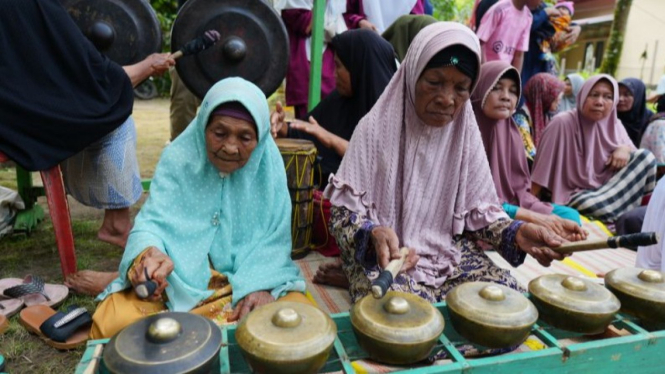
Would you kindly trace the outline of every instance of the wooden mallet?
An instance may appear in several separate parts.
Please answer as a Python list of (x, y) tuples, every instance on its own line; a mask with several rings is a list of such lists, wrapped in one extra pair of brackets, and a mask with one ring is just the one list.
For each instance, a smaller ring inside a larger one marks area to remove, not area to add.
[(192, 40), (185, 44), (182, 48), (171, 55), (172, 59), (177, 59), (181, 57), (198, 53), (212, 46), (222, 38), (219, 32), (215, 30), (206, 30), (204, 34)]
[(401, 269), (410, 250), (406, 247), (402, 247), (400, 250), (400, 257), (389, 262), (385, 269), (383, 269), (377, 278), (372, 283), (371, 291), (375, 299), (380, 299), (385, 295), (397, 275)]
[(616, 236), (600, 240), (589, 240), (577, 242), (573, 242), (565, 243), (556, 248), (552, 248), (553, 251), (564, 254), (583, 251), (602, 249), (609, 248), (628, 247), (647, 246), (659, 243), (659, 236), (654, 232), (646, 232), (644, 233), (639, 233), (626, 235)]

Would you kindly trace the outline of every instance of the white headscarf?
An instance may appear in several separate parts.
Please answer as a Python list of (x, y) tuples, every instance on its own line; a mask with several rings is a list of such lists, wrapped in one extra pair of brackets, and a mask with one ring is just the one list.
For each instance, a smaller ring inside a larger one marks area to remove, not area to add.
[(375, 25), (381, 34), (401, 16), (409, 14), (416, 4), (418, 0), (392, 0), (388, 1), (384, 0), (362, 0), (363, 10), (369, 22)]

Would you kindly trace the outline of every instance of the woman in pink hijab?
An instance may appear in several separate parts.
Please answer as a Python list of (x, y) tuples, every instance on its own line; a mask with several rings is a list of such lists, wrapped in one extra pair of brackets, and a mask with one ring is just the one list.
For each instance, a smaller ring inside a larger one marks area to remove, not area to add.
[(531, 178), (520, 132), (512, 117), (516, 105), (519, 100), (521, 83), (518, 71), (507, 62), (493, 61), (482, 64), (478, 85), (471, 96), (471, 101), (478, 124), (497, 194), (506, 212), (510, 217), (546, 226), (559, 235), (571, 239), (577, 239), (577, 226), (581, 225), (579, 213), (573, 209), (565, 206), (549, 204), (541, 201), (530, 192)]
[(496, 266), (476, 243), (479, 239), (493, 246), (514, 266), (520, 265), (529, 253), (545, 266), (564, 257), (548, 248), (560, 245), (563, 239), (542, 226), (509, 219), (502, 209), (496, 193), (469, 98), (477, 81), (480, 64), (478, 39), (466, 26), (456, 23), (438, 22), (423, 29), (414, 39), (402, 64), (377, 102), (356, 128), (338, 172), (332, 176), (325, 193), (332, 201), (331, 231), (342, 251), (343, 268), (349, 282), (352, 300), (357, 301), (370, 291), (370, 283), (391, 260), (399, 257), (399, 247), (407, 247), (409, 252), (401, 272), (396, 278), (390, 289), (416, 294), (432, 302), (441, 301), (452, 287), (468, 281), (488, 281), (522, 289), (510, 272)]
[(654, 190), (656, 179), (656, 160), (649, 150), (636, 149), (626, 131), (617, 117), (618, 87), (616, 80), (608, 75), (602, 74), (591, 78), (585, 82), (577, 99), (577, 109), (556, 115), (544, 130), (532, 171), (532, 191), (535, 196), (540, 196), (542, 191), (548, 189), (553, 203), (566, 205), (575, 208), (582, 214), (607, 222), (615, 222), (620, 215), (640, 204), (644, 195)]

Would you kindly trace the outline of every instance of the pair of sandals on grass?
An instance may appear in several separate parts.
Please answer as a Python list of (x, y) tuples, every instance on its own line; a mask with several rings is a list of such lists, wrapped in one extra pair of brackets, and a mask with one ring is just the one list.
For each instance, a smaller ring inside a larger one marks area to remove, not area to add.
[(57, 311), (53, 309), (62, 304), (70, 293), (65, 285), (46, 284), (40, 277), (29, 275), (25, 279), (13, 278), (0, 279), (0, 335), (8, 328), (8, 318), (19, 312), (19, 323), (30, 332), (39, 336), (49, 345), (57, 349), (64, 350), (72, 349), (80, 346), (87, 341), (92, 321), (90, 313), (84, 308), (72, 304), (63, 311)]

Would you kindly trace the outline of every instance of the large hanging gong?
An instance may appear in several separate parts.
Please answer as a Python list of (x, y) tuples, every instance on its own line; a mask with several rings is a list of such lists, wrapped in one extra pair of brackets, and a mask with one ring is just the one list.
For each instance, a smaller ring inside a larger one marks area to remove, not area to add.
[(217, 30), (221, 35), (220, 41), (212, 47), (197, 54), (183, 57), (177, 61), (176, 68), (183, 82), (198, 98), (203, 98), (213, 84), (227, 77), (238, 76), (253, 82), (268, 96), (278, 88), (287, 73), (289, 52), (287, 33), (279, 15), (270, 5), (261, 0), (189, 0), (179, 11), (172, 29), (172, 52), (178, 51), (188, 42), (198, 37), (208, 30)]
[(154, 10), (146, 0), (60, 0), (63, 5), (85, 35), (98, 49), (113, 61), (121, 65), (128, 65), (136, 63), (153, 53), (161, 51), (162, 41), (162, 35), (160, 25)]

